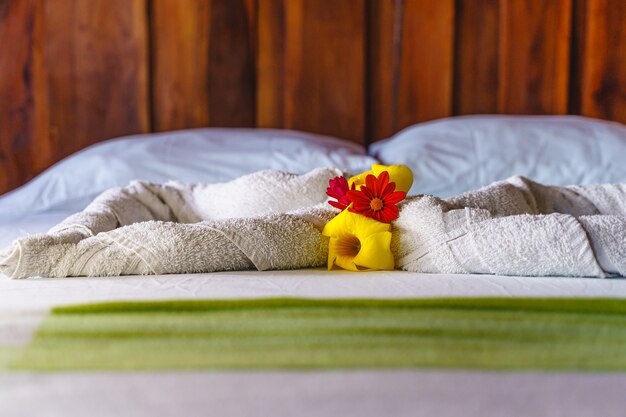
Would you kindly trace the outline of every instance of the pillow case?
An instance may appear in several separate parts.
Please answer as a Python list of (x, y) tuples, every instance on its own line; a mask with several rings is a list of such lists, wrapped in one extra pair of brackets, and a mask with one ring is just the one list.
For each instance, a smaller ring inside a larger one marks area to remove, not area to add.
[(276, 169), (296, 173), (305, 173), (317, 167), (337, 167), (347, 172), (356, 173), (368, 170), (375, 160), (366, 155), (365, 149), (357, 144), (335, 138), (288, 130), (205, 128), (125, 137), (99, 143), (76, 153), (58, 163), (25, 185), (0, 198), (0, 215), (12, 215), (46, 211), (77, 211), (82, 209), (97, 195), (108, 188), (124, 186), (136, 179), (160, 183), (170, 180), (207, 183), (224, 182), (252, 172), (267, 169)]
[(558, 185), (626, 182), (626, 125), (576, 116), (460, 116), (414, 125), (383, 141), (370, 145), (370, 154), (385, 164), (405, 164), (413, 170), (415, 179), (410, 194), (426, 193), (445, 197), (481, 187), (498, 180), (502, 180), (513, 175), (522, 175), (542, 183)]

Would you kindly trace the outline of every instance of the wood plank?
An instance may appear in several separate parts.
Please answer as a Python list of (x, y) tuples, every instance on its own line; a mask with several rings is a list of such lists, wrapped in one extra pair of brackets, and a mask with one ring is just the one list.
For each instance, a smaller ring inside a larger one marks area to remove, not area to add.
[(151, 17), (152, 95), (153, 126), (156, 131), (209, 126), (209, 81), (208, 77), (209, 59), (209, 42), (210, 2), (193, 0), (153, 0)]
[(45, 59), (48, 74), (51, 130), (57, 159), (101, 140), (118, 136), (149, 131), (147, 20), (147, 5), (145, 0), (53, 0), (45, 2)]
[(253, 32), (256, 13), (255, 3), (245, 0), (211, 0), (211, 25), (209, 53), (209, 94), (210, 124), (214, 126), (235, 127), (241, 127), (254, 126), (255, 120), (256, 83), (254, 50), (255, 36)]
[(286, 43), (285, 34), (285, 13), (283, 0), (259, 0), (258, 17), (257, 85), (256, 124), (260, 127), (266, 127), (279, 128), (285, 126), (284, 113), (285, 102), (284, 89), (286, 66), (283, 58)]
[(498, 34), (500, 9), (499, 4), (500, 0), (458, 0), (456, 14), (455, 71), (454, 102), (455, 114), (491, 114), (497, 112), (498, 104), (498, 58), (499, 38)]
[[(371, 106), (370, 117), (372, 121), (371, 132), (374, 140), (391, 135), (398, 130), (415, 123), (452, 115), (452, 102), (455, 2), (451, 0), (404, 0), (392, 2), (382, 2), (373, 5), (370, 24), (372, 41), (370, 55), (380, 61), (372, 63), (370, 85), (372, 94), (370, 98)], [(401, 43), (399, 47), (399, 57), (395, 59), (390, 55), (394, 49), (394, 32), (399, 30), (401, 35)], [(391, 18), (400, 14), (401, 27), (398, 29), (398, 19)], [(394, 69), (390, 62), (398, 62)]]
[(582, 10), (582, 32), (579, 36), (581, 49), (575, 49), (580, 78), (577, 101), (580, 107), (576, 110), (583, 115), (626, 123), (626, 3), (622, 0), (582, 0), (580, 6)]
[(404, 23), (400, 87), (398, 123), (397, 129), (401, 129), (415, 123), (452, 115), (453, 50), (454, 40), (454, 0), (405, 0), (406, 9)]
[(152, 23), (153, 104), (154, 126), (157, 131), (207, 126), (254, 126), (255, 110), (254, 41), (255, 3), (249, 0), (154, 0), (152, 4)]
[(393, 2), (389, 1), (369, 0), (368, 5), (368, 30), (369, 34), (368, 55), (368, 68), (369, 72), (368, 87), (368, 113), (369, 141), (374, 141), (388, 137), (397, 130), (397, 124), (398, 102), (397, 98), (399, 86), (400, 45), (401, 27), (395, 27), (394, 22), (402, 16), (401, 9), (396, 8)]
[(326, 0), (259, 0), (258, 40), (257, 123), (260, 127), (276, 127), (297, 129), (342, 137), (361, 143), (365, 137), (365, 0), (346, 1)]
[(45, 168), (51, 162), (51, 149), (47, 132), (47, 111), (45, 74), (42, 63), (42, 11), (40, 3), (35, 0), (5, 0), (0, 2), (0, 69), (0, 194), (20, 185)]
[(567, 112), (568, 102), (569, 64), (572, 0), (500, 0), (500, 7), (499, 93), (498, 100), (498, 109), (500, 113), (524, 114), (563, 114)]

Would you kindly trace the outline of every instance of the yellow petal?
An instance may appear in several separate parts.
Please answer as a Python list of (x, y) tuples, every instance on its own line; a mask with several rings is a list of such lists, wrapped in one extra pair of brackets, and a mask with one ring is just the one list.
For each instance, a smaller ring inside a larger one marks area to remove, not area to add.
[(413, 175), (411, 169), (404, 165), (399, 165), (401, 164), (387, 166), (379, 164), (373, 164), (372, 169), (374, 175), (379, 176), (383, 171), (387, 171), (390, 178), (390, 182), (394, 182), (396, 185), (396, 190), (401, 191), (408, 192), (412, 186), (413, 180)]
[(379, 232), (371, 235), (361, 241), (361, 249), (358, 254), (353, 260), (353, 263), (360, 267), (379, 270), (394, 270), (394, 262), (393, 255), (390, 249), (391, 236), (391, 232)]
[(384, 171), (388, 172), (390, 178), (390, 182), (394, 182), (396, 185), (396, 190), (401, 191), (408, 192), (412, 186), (413, 180), (413, 175), (411, 169), (404, 165), (397, 164), (388, 166), (380, 164), (373, 164), (371, 170), (357, 175), (350, 178), (348, 182), (350, 189), (354, 183), (358, 191), (361, 185), (365, 185), (367, 175), (374, 175), (377, 177)]
[[(353, 271), (368, 269), (394, 269), (394, 262), (390, 247), (391, 225), (345, 210), (326, 224), (322, 234), (329, 237), (328, 270), (334, 266)], [(356, 252), (349, 249), (357, 247)]]
[(327, 222), (322, 232), (322, 235), (330, 237), (337, 237), (342, 235), (349, 231), (354, 222), (348, 218), (351, 213), (346, 209)]
[[(353, 261), (355, 257), (355, 254), (350, 254), (345, 252), (345, 246), (341, 243), (347, 239), (347, 235), (337, 237), (331, 237), (329, 241), (329, 247), (328, 270), (332, 269), (333, 265), (335, 265), (341, 268), (354, 271), (359, 271)], [(354, 240), (354, 235), (350, 237)], [(342, 246), (344, 247), (342, 251)]]
[(371, 235), (378, 233), (390, 231), (391, 225), (387, 223), (383, 223), (368, 217), (356, 213), (348, 212), (349, 222), (344, 223), (349, 225), (351, 233), (362, 241)]
[(366, 180), (367, 175), (375, 175), (373, 170), (370, 170), (354, 176), (349, 179), (348, 182), (349, 188), (352, 189), (352, 187), (353, 183), (356, 187), (356, 190), (360, 190), (360, 187), (366, 183), (365, 178)]

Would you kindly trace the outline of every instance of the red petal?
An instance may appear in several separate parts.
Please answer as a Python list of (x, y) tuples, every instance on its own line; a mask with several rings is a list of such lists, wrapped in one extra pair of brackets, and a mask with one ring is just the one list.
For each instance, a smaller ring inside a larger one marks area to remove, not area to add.
[(403, 200), (406, 196), (406, 192), (395, 192), (388, 194), (384, 197), (384, 201), (385, 203), (394, 204), (399, 202)]
[(354, 201), (353, 204), (358, 210), (367, 210), (371, 209), (369, 201), (368, 201), (356, 200), (358, 201)]
[(361, 189), (361, 191), (367, 199), (371, 200), (371, 199), (375, 198), (375, 195), (372, 189), (365, 187), (367, 186), (362, 186)]
[(377, 183), (376, 178), (375, 176), (370, 174), (371, 175), (367, 175), (366, 180), (366, 186), (374, 195), (378, 195), (377, 188)]
[(382, 191), (381, 196), (383, 196), (383, 198), (386, 194), (391, 193), (395, 191), (395, 182), (390, 182)]
[(398, 218), (398, 210), (396, 206), (387, 206), (386, 208), (385, 206), (381, 212), (386, 220), (385, 223), (389, 223), (389, 222)]
[(393, 214), (397, 214), (399, 211), (398, 207), (396, 205), (390, 204), (392, 205), (387, 205), (382, 209), (385, 210), (386, 208), (387, 212), (391, 211)]
[(383, 171), (378, 177), (378, 185), (377, 196), (381, 196), (383, 192), (389, 183), (389, 175), (387, 171)]
[(351, 202), (358, 203), (356, 202), (361, 203), (369, 205), (369, 204), (371, 200), (366, 197), (362, 192), (350, 190), (349, 192), (348, 190), (347, 196), (350, 200)]
[(332, 206), (341, 210), (344, 210), (347, 206), (347, 205), (339, 203), (339, 202), (332, 201), (328, 201), (328, 203)]
[(348, 190), (348, 185), (347, 180), (343, 177), (336, 177), (329, 180), (329, 186), (326, 191), (327, 195), (333, 198), (340, 199), (345, 196), (345, 195)]
[(351, 200), (346, 196), (348, 195), (344, 195), (344, 196), (337, 200), (341, 203), (346, 205), (346, 206), (350, 204), (351, 202)]

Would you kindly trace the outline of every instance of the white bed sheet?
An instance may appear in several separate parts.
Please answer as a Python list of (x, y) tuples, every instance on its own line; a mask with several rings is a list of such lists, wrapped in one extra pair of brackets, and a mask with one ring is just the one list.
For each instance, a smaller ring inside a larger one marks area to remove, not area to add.
[(0, 375), (0, 415), (14, 417), (126, 417), (196, 416), (239, 417), (269, 416), (274, 417), (502, 417), (623, 417), (626, 404), (623, 389), (626, 384), (626, 374), (563, 373), (559, 374), (446, 371), (382, 371), (274, 372), (235, 372), (103, 373), (19, 374)]
[(277, 297), (343, 298), (387, 298), (492, 296), (497, 297), (613, 297), (626, 298), (626, 279), (596, 279), (545, 277), (521, 277), (478, 275), (425, 274), (397, 271), (355, 273), (344, 271), (328, 271), (321, 268), (289, 271), (246, 271), (199, 274), (86, 278), (40, 279), (12, 280), (0, 277), (0, 311), (37, 311), (46, 310), (53, 306), (107, 301), (181, 299), (219, 299)]
[[(224, 416), (328, 416), (332, 415), (368, 417), (387, 415), (401, 416), (480, 417), (545, 415), (549, 416), (622, 416), (626, 401), (620, 387), (626, 385), (626, 373), (513, 373), (423, 370), (390, 371), (380, 370), (356, 371), (266, 372), (162, 372), (42, 373), (0, 372), (0, 415), (15, 416), (139, 416), (215, 415)], [(103, 301), (132, 300), (282, 297), (398, 298), (405, 297), (484, 296), (626, 297), (626, 279), (535, 278), (491, 276), (419, 274), (399, 271), (364, 273), (311, 269), (307, 270), (262, 272), (248, 271), (208, 274), (126, 277), (11, 280), (0, 277), (0, 343), (26, 344), (51, 306)], [(67, 213), (52, 213), (26, 219), (0, 220), (0, 243), (2, 247), (20, 234), (42, 232), (62, 219)]]
[[(199, 274), (89, 278), (40, 279), (12, 280), (0, 275), (0, 311), (44, 311), (53, 306), (104, 301), (212, 298), (298, 297), (339, 298), (392, 298), (415, 297), (479, 296), (580, 297), (617, 297), (626, 298), (626, 279), (591, 279), (552, 277), (521, 277), (481, 275), (424, 274), (398, 271), (354, 273), (346, 271), (329, 271), (322, 268), (288, 271), (246, 271)], [(27, 234), (44, 232), (70, 214), (65, 212), (54, 212), (19, 218), (0, 218), (0, 248), (7, 246), (15, 238)]]

